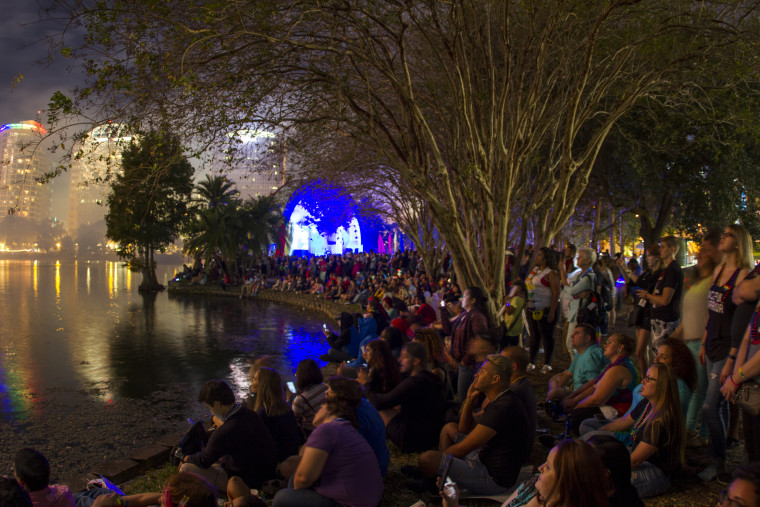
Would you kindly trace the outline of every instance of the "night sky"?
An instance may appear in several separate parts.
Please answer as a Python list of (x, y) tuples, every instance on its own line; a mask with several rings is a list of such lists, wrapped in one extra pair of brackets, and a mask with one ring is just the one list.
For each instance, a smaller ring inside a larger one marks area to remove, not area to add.
[[(76, 67), (77, 63), (59, 56), (50, 64), (38, 63), (48, 57), (48, 49), (42, 40), (44, 34), (56, 32), (57, 25), (51, 22), (39, 23), (37, 1), (26, 1), (0, 0), (0, 57), (2, 61), (0, 68), (0, 124), (13, 123), (25, 120), (38, 120), (47, 128), (44, 111), (53, 92), (60, 90), (65, 93), (75, 87), (82, 72)], [(64, 175), (53, 181), (53, 214), (61, 220), (66, 220), (68, 185), (68, 176)], [(18, 74), (23, 74), (23, 78), (17, 85), (13, 84)], [(37, 111), (43, 111), (40, 116)]]

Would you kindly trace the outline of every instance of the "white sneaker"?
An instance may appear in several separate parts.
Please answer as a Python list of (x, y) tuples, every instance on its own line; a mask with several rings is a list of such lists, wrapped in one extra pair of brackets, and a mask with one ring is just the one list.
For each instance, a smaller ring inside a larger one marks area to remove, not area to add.
[(533, 372), (536, 368), (536, 367), (533, 363), (529, 363), (526, 369), (526, 370), (528, 373)]
[(544, 365), (541, 370), (541, 374), (545, 374), (544, 375), (549, 373), (552, 371), (552, 367), (549, 365)]
[(711, 464), (696, 475), (701, 481), (706, 482), (710, 482), (717, 478), (717, 468), (715, 464)]

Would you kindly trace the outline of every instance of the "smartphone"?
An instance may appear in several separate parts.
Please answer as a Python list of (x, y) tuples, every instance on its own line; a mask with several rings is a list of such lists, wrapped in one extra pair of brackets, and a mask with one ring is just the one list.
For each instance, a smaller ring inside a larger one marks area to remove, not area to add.
[(293, 393), (295, 393), (296, 392), (294, 383), (291, 381), (290, 381), (286, 383), (289, 390)]
[(325, 324), (324, 322), (323, 327), (324, 331), (327, 331), (328, 329), (326, 322)]
[(439, 478), (439, 482), (438, 487), (439, 493), (443, 490), (446, 485), (452, 483), (451, 479), (448, 475), (451, 467), (452, 461), (452, 455), (450, 454), (446, 456), (444, 465), (443, 472)]
[(442, 308), (446, 306), (446, 302), (445, 300), (441, 300), (440, 304), (440, 308), (441, 306)]

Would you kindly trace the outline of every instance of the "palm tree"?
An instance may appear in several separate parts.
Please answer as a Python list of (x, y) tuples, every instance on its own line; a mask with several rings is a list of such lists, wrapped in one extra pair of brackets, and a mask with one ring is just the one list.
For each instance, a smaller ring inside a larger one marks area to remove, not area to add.
[(284, 221), (281, 208), (276, 202), (275, 196), (259, 196), (248, 199), (242, 207), (242, 225), (244, 229), (241, 241), (243, 258), (247, 258), (246, 266), (249, 267), (255, 255), (266, 251), (269, 245), (282, 240), (279, 236), (283, 229)]
[(195, 187), (195, 191), (197, 195), (196, 201), (208, 208), (213, 209), (234, 204), (238, 202), (238, 197), (239, 193), (236, 189), (234, 183), (229, 180), (225, 175), (219, 176), (206, 175), (206, 179), (197, 183)]

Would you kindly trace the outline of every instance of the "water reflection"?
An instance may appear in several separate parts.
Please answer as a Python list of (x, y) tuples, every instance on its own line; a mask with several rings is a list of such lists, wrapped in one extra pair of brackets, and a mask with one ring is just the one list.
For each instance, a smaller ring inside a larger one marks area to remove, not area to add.
[[(35, 410), (45, 410), (42, 393), (71, 391), (86, 392), (105, 402), (111, 399), (146, 397), (163, 386), (182, 384), (197, 389), (209, 378), (226, 378), (241, 394), (248, 390), (247, 369), (251, 359), (262, 354), (273, 355), (278, 370), (288, 380), (292, 379), (297, 363), (307, 357), (316, 357), (327, 349), (321, 331), (322, 318), (309, 318), (290, 308), (230, 298), (202, 298), (161, 293), (143, 297), (137, 290), (141, 275), (132, 276), (118, 263), (47, 264), (19, 261), (0, 261), (0, 317), (5, 324), (5, 332), (0, 337), (0, 409), (5, 416), (18, 419)], [(174, 274), (174, 268), (162, 267), (157, 277), (164, 283)]]

